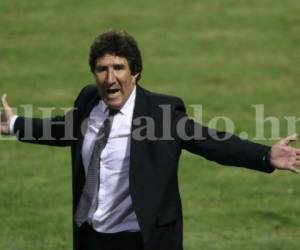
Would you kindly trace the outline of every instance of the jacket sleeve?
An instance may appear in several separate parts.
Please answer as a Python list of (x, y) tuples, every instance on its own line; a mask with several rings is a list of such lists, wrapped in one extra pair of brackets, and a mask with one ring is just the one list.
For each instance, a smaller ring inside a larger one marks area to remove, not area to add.
[(18, 139), (23, 142), (53, 146), (69, 146), (73, 142), (77, 140), (78, 134), (78, 117), (81, 109), (85, 109), (83, 104), (87, 102), (91, 95), (94, 91), (94, 86), (89, 85), (83, 88), (74, 103), (74, 108), (69, 111), (63, 116), (58, 116), (44, 119), (36, 118), (18, 117), (15, 122), (13, 130)]
[(252, 142), (248, 140), (244, 140), (232, 134), (223, 131), (219, 131), (203, 126), (187, 116), (185, 107), (182, 100), (178, 99), (174, 109), (174, 114), (176, 126), (176, 136), (182, 148), (187, 150), (192, 153), (202, 156), (209, 160), (214, 161), (220, 164), (225, 165), (244, 167), (269, 173), (274, 171), (274, 168), (270, 165), (269, 155), (270, 147), (268, 146)]
[(66, 115), (62, 116), (57, 116), (52, 118), (48, 118), (44, 119), (34, 118), (18, 117), (15, 122), (14, 127), (14, 132), (18, 139), (23, 142), (27, 142), (32, 143), (53, 146), (70, 146), (71, 142), (77, 139), (74, 133), (74, 121), (76, 118), (76, 109), (71, 109)]

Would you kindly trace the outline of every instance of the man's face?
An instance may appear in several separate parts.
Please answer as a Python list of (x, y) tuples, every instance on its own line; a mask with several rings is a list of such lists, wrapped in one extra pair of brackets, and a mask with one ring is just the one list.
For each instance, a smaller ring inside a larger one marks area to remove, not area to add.
[(134, 75), (131, 75), (130, 67), (126, 58), (117, 56), (112, 54), (106, 54), (102, 57), (97, 59), (94, 73), (100, 96), (109, 108), (120, 109), (128, 99), (134, 88), (138, 74)]

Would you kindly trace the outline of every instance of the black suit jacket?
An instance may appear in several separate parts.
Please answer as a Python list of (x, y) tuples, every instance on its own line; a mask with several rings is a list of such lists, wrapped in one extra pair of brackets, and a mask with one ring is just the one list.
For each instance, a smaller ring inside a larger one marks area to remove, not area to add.
[[(178, 185), (177, 170), (181, 150), (185, 149), (191, 152), (225, 165), (241, 166), (265, 172), (272, 172), (273, 169), (268, 162), (263, 160), (264, 156), (268, 154), (270, 147), (243, 140), (233, 135), (225, 140), (216, 140), (211, 136), (216, 134), (219, 138), (229, 135), (223, 132), (215, 131), (196, 123), (187, 117), (185, 107), (181, 99), (175, 97), (152, 93), (138, 86), (133, 117), (130, 159), (130, 169), (129, 173), (130, 193), (145, 245), (145, 249), (158, 250), (182, 250), (182, 209)], [(75, 102), (75, 109), (62, 117), (56, 117), (42, 120), (20, 117), (16, 120), (14, 130), (20, 141), (57, 146), (71, 146), (72, 162), (73, 194), (73, 212), (77, 207), (85, 181), (84, 170), (81, 155), (81, 151), (86, 122), (90, 112), (100, 99), (95, 85), (89, 85), (82, 90)], [(184, 127), (184, 133), (190, 138), (182, 138), (181, 133), (176, 126), (181, 120), (185, 120)], [(167, 121), (163, 116), (162, 105), (168, 108), (170, 115)], [(79, 250), (76, 243), (78, 230), (74, 223), (74, 249)], [(146, 117), (154, 121), (155, 127), (151, 128), (146, 126), (147, 121)], [(167, 132), (173, 139), (167, 138), (167, 140), (154, 139), (153, 134), (156, 138), (160, 138)], [(201, 132), (203, 139), (195, 139), (191, 137), (197, 132)], [(44, 135), (50, 133), (52, 140), (47, 139)], [(170, 125), (168, 129), (163, 125), (163, 121)], [(137, 131), (141, 138), (134, 136)], [(151, 138), (146, 137), (151, 134)]]

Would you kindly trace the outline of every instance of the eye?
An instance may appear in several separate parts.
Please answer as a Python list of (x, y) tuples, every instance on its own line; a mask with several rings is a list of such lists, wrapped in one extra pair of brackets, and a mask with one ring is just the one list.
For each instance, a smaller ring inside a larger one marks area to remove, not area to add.
[(104, 71), (108, 68), (105, 66), (97, 66), (95, 69), (95, 73), (99, 73)]
[(122, 64), (116, 64), (112, 67), (116, 70), (121, 70), (125, 68), (126, 67)]

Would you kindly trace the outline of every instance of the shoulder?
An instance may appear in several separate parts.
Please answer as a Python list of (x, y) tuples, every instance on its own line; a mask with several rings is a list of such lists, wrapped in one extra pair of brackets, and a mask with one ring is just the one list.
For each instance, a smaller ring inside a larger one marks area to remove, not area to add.
[(80, 103), (86, 103), (88, 102), (93, 98), (98, 95), (98, 92), (96, 87), (95, 84), (89, 84), (82, 88), (75, 101), (75, 106), (76, 106)]
[(137, 91), (138, 89), (137, 93), (143, 94), (145, 98), (155, 106), (166, 105), (172, 105), (170, 106), (174, 109), (180, 109), (185, 110), (185, 106), (183, 100), (180, 98), (176, 96), (159, 93), (153, 92), (145, 89), (139, 86), (138, 85)]
[(97, 89), (95, 85), (96, 84), (90, 84), (86, 85), (85, 87), (83, 87), (78, 96), (78, 97), (89, 96), (97, 94)]
[(182, 99), (176, 96), (159, 93), (150, 91), (143, 88), (139, 86), (138, 87), (138, 93), (140, 89), (140, 93), (141, 92), (146, 96), (144, 97), (151, 99), (151, 101), (152, 101), (159, 104), (168, 104), (179, 103), (183, 103)]

